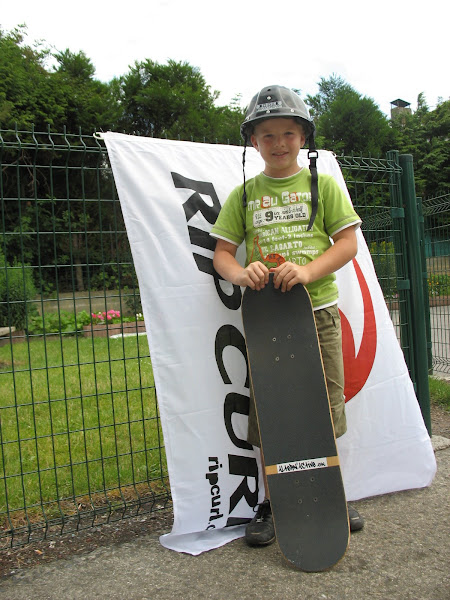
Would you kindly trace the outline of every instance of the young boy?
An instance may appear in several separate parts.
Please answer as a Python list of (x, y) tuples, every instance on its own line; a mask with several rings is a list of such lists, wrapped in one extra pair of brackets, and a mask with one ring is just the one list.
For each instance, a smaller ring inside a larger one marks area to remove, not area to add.
[[(264, 171), (252, 179), (244, 183), (233, 190), (223, 207), (211, 233), (217, 240), (213, 266), (222, 277), (236, 285), (260, 290), (269, 283), (269, 273), (273, 273), (273, 285), (287, 293), (296, 284), (305, 284), (312, 300), (322, 354), (336, 437), (343, 435), (346, 430), (343, 364), (340, 319), (337, 306), (338, 294), (334, 272), (353, 259), (357, 251), (356, 229), (362, 222), (332, 176), (317, 173), (315, 166), (314, 124), (305, 105), (296, 93), (282, 86), (268, 86), (255, 95), (250, 104), (241, 131), (244, 141), (244, 170), (245, 166), (245, 148), (249, 140), (263, 158), (265, 165)], [(259, 505), (256, 515), (246, 528), (246, 541), (252, 545), (268, 545), (275, 539), (267, 482), (263, 465), (266, 499)], [(254, 446), (261, 446), (253, 398), (251, 393), (248, 440)], [(300, 150), (308, 138), (310, 169), (300, 167), (297, 158)], [(350, 526), (352, 531), (363, 528), (363, 520), (354, 508), (349, 507)], [(245, 240), (247, 256), (246, 266), (242, 267), (235, 258), (237, 248)]]

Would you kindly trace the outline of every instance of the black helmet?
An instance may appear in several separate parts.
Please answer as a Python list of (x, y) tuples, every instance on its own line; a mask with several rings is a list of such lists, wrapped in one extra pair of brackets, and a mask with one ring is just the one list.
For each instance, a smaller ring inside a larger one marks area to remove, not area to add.
[(303, 127), (307, 143), (309, 148), (308, 157), (310, 161), (311, 181), (311, 213), (308, 230), (312, 228), (318, 210), (318, 177), (316, 163), (318, 155), (314, 143), (315, 126), (307, 107), (300, 97), (292, 90), (282, 86), (272, 85), (264, 88), (253, 97), (248, 107), (244, 121), (241, 125), (240, 131), (244, 141), (243, 166), (244, 182), (243, 203), (246, 207), (245, 168), (245, 156), (246, 148), (254, 127), (257, 123), (270, 118), (288, 117), (298, 119)]
[(283, 117), (296, 118), (300, 120), (305, 132), (306, 137), (309, 141), (310, 136), (314, 133), (315, 127), (308, 110), (302, 99), (292, 90), (283, 86), (273, 85), (264, 88), (257, 94), (252, 99), (247, 109), (245, 119), (240, 129), (243, 140), (247, 142), (255, 124), (271, 117)]

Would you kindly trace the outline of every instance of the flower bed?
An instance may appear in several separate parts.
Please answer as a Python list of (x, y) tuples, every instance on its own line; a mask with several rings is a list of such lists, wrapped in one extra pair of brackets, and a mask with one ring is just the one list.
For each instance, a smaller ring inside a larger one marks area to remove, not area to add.
[(443, 306), (448, 306), (450, 303), (450, 296), (446, 295), (448, 296), (431, 296), (429, 299), (429, 303), (430, 307)]
[(144, 321), (133, 322), (113, 323), (108, 323), (87, 325), (83, 327), (83, 333), (84, 337), (111, 337), (115, 335), (121, 335), (143, 333), (146, 331)]
[(111, 337), (117, 335), (121, 335), (141, 333), (145, 333), (145, 324), (143, 320), (142, 314), (136, 315), (136, 320), (122, 319), (120, 312), (112, 309), (106, 312), (91, 313), (91, 324), (83, 326), (83, 335), (86, 337)]

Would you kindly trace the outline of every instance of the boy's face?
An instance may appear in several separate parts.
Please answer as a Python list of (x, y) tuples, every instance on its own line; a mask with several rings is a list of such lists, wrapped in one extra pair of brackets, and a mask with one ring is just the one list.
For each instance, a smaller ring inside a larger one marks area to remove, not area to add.
[(264, 173), (268, 176), (278, 178), (286, 177), (296, 174), (300, 169), (297, 160), (298, 153), (305, 143), (305, 135), (302, 127), (298, 121), (292, 118), (270, 118), (255, 125), (254, 133), (251, 137), (251, 141), (253, 145), (260, 153), (265, 163)]

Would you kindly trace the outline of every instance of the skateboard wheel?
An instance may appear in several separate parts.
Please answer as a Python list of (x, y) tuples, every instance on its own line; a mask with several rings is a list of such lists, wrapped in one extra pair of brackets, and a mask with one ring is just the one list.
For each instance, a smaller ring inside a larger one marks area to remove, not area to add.
[(302, 504), (303, 502), (302, 498), (301, 500), (300, 498), (298, 501), (298, 504)]

